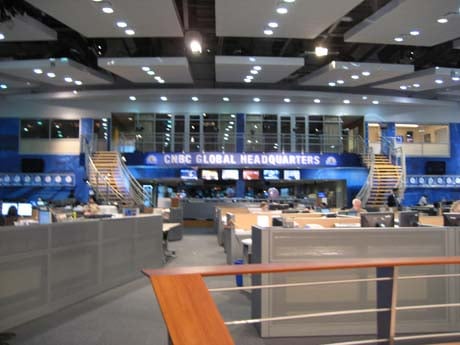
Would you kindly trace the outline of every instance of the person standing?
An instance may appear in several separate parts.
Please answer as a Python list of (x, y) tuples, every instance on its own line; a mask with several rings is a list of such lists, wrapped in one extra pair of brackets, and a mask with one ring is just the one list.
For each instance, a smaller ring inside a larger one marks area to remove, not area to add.
[(396, 194), (397, 193), (397, 189), (395, 188), (396, 189), (392, 189), (391, 193), (388, 195), (387, 200), (387, 206), (391, 208), (394, 208), (399, 206), (399, 203), (398, 198)]

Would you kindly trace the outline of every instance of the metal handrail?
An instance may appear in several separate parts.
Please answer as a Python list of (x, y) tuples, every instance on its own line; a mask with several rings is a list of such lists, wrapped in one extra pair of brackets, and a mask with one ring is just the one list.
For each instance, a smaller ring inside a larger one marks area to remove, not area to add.
[(365, 145), (364, 150), (365, 154), (362, 156), (366, 158), (369, 171), (368, 176), (365, 183), (360, 190), (356, 196), (356, 197), (362, 201), (362, 205), (365, 206), (370, 196), (373, 186), (373, 180), (375, 168), (375, 154), (373, 150), (369, 145)]
[(148, 206), (151, 206), (152, 204), (151, 196), (146, 193), (140, 184), (129, 171), (126, 165), (118, 153), (117, 158), (118, 169), (119, 168), (122, 175), (128, 183), (128, 187), (131, 198), (133, 199), (136, 205), (142, 205), (147, 202)]
[(406, 158), (405, 153), (402, 146), (395, 146), (396, 141), (396, 137), (382, 137), (381, 139), (384, 144), (385, 150), (392, 164), (399, 166), (401, 170), (400, 173), (400, 177), (398, 182), (395, 188), (398, 188), (398, 192), (399, 204), (403, 198), (404, 200), (404, 195), (406, 187)]
[[(116, 196), (116, 198), (120, 201), (124, 200), (124, 195), (122, 194), (107, 181), (107, 176), (105, 176), (101, 173), (99, 171), (95, 165), (92, 159), (88, 156), (87, 158), (88, 162), (88, 166), (87, 170), (88, 174), (88, 180), (93, 188), (96, 187), (96, 196), (99, 200), (105, 194), (105, 199), (104, 197), (105, 202), (109, 202), (109, 191)], [(104, 182), (104, 188), (99, 188), (100, 184), (100, 180)], [(94, 182), (94, 184), (91, 183)]]

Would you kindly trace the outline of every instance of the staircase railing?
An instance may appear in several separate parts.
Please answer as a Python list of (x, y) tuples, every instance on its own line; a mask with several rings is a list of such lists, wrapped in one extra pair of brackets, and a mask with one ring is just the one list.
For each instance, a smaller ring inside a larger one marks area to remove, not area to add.
[(400, 177), (396, 187), (394, 187), (398, 189), (398, 195), (400, 203), (404, 196), (406, 185), (406, 160), (405, 153), (402, 146), (396, 146), (396, 137), (381, 137), (382, 145), (382, 153), (386, 154), (389, 158), (392, 164), (400, 167)]
[(131, 197), (136, 205), (142, 205), (149, 206), (153, 205), (151, 197), (148, 193), (146, 193), (140, 184), (129, 171), (123, 160), (121, 158), (119, 152), (117, 155), (117, 164), (123, 177), (127, 184), (128, 189)]
[(108, 177), (100, 172), (95, 165), (91, 157), (94, 151), (97, 141), (97, 137), (92, 140), (85, 136), (81, 136), (81, 151), (84, 155), (85, 159), (85, 167), (87, 178), (87, 180), (96, 194), (96, 198), (100, 201), (107, 202), (111, 201), (109, 195), (113, 195), (118, 201), (122, 201), (125, 197), (121, 193), (108, 182)]
[(373, 187), (373, 180), (375, 161), (375, 154), (373, 150), (370, 146), (363, 143), (362, 156), (365, 161), (367, 161), (367, 165), (369, 168), (369, 173), (366, 182), (356, 196), (356, 198), (360, 199), (365, 207), (370, 196), (371, 191)]

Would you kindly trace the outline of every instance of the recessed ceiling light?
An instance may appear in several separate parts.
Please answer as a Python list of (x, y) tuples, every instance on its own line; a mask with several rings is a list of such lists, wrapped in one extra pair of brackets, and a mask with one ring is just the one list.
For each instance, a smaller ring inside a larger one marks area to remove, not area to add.
[(41, 74), (44, 72), (42, 71), (44, 70), (37, 68), (32, 71), (36, 74)]
[(252, 74), (257, 75), (258, 73), (258, 71), (254, 69), (253, 69), (249, 72)]
[(316, 46), (315, 49), (315, 54), (317, 57), (321, 57), (329, 55), (328, 54), (328, 48), (327, 48), (320, 46)]
[(70, 83), (74, 80), (70, 77), (65, 77), (64, 80), (68, 83)]
[(257, 65), (253, 67), (254, 70), (259, 71), (263, 68), (262, 67), (258, 65)]
[(334, 82), (329, 82), (328, 85), (332, 87), (337, 85), (336, 84), (335, 82)]
[(162, 83), (165, 83), (165, 80), (163, 79), (157, 80), (158, 82), (158, 83), (164, 84)]
[(273, 30), (269, 29), (265, 29), (264, 32), (264, 34), (269, 36), (272, 35), (273, 35)]
[(135, 35), (135, 31), (132, 29), (126, 29), (125, 32), (125, 34), (130, 35), (128, 36)]
[(321, 103), (321, 100), (319, 99), (314, 99), (314, 103), (318, 103), (317, 104)]
[(293, 3), (296, 1), (294, 0), (282, 0), (286, 3)]
[(283, 102), (284, 101), (286, 103), (290, 103), (291, 102), (290, 98), (284, 98)]
[(410, 35), (412, 36), (416, 36), (420, 35), (420, 31), (418, 30), (412, 30), (411, 32), (410, 30)]
[(199, 101), (199, 98), (195, 96), (194, 96), (190, 99), (193, 99), (191, 100), (195, 102)]
[(162, 77), (158, 75), (159, 76), (155, 76), (154, 79), (158, 81), (162, 79)]
[(364, 76), (370, 76), (371, 73), (368, 71), (363, 71), (361, 74)]
[(437, 22), (443, 24), (447, 23), (448, 21), (448, 19), (444, 17), (437, 19)]
[(399, 42), (403, 42), (404, 40), (404, 38), (400, 36), (398, 36), (394, 38), (394, 41)]
[(249, 57), (249, 61), (251, 62), (255, 62), (256, 60), (257, 59), (253, 57)]
[(356, 80), (360, 79), (359, 75), (352, 75), (351, 78), (355, 80)]
[(104, 0), (91, 0), (94, 2), (102, 2)]
[(366, 100), (369, 98), (366, 96), (362, 96), (362, 100)]
[(5, 39), (5, 35), (2, 33), (0, 33), (0, 40), (4, 40)]
[(129, 96), (129, 99), (132, 101), (136, 101), (137, 98), (134, 96)]
[(222, 99), (224, 102), (228, 102), (231, 100), (227, 97), (223, 97)]
[(443, 80), (439, 79), (437, 79), (436, 78), (435, 83), (439, 84), (443, 84)]
[(49, 78), (55, 78), (56, 76), (57, 75), (53, 72), (48, 72), (47, 75)]
[(401, 85), (400, 88), (402, 90), (407, 90), (407, 86), (403, 85)]
[(346, 99), (342, 101), (344, 102), (342, 103), (346, 104), (350, 104), (350, 100)]
[(146, 74), (153, 76), (151, 75), (155, 75), (155, 72), (151, 70), (146, 72), (148, 73)]
[(286, 14), (288, 13), (288, 9), (286, 5), (281, 3), (281, 5), (280, 3), (276, 9), (276, 12), (279, 14)]
[(144, 66), (143, 65), (142, 70), (147, 72), (148, 71), (150, 70), (150, 67), (146, 66)]
[(103, 7), (102, 8), (102, 12), (107, 14), (111, 14), (115, 12), (114, 11), (112, 7), (107, 5)]
[(246, 83), (250, 83), (253, 81), (251, 79), (247, 78), (245, 78), (244, 81)]
[(0, 84), (0, 89), (7, 89), (8, 88), (6, 84)]
[(78, 80), (77, 79), (74, 83), (77, 85), (82, 85), (83, 84), (82, 81)]
[(419, 88), (420, 86), (420, 84), (416, 83), (415, 82), (412, 86), (415, 88)]
[(344, 84), (344, 80), (337, 80), (337, 84)]
[(161, 101), (168, 101), (168, 98), (166, 96), (162, 96), (160, 97)]
[(260, 98), (256, 97), (252, 99), (254, 100), (252, 101), (256, 102), (260, 102)]
[(458, 76), (453, 76), (451, 79), (454, 81), (459, 81), (460, 79), (460, 77)]
[(73, 90), (73, 94), (78, 94), (78, 91), (77, 90)]
[(122, 21), (119, 21), (116, 23), (117, 27), (122, 28), (126, 28), (128, 26), (126, 22)]
[(278, 28), (278, 26), (279, 26), (277, 22), (269, 22), (268, 25), (270, 28)]
[(253, 80), (254, 78), (254, 76), (250, 75), (248, 75), (244, 78), (246, 79)]
[(377, 105), (379, 104), (379, 101), (378, 100), (374, 100), (373, 99), (372, 104)]

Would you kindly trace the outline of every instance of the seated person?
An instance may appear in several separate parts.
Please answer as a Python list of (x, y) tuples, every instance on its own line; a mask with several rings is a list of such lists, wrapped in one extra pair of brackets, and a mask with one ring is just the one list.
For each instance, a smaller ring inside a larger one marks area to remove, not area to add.
[(362, 207), (362, 202), (360, 199), (356, 198), (352, 200), (352, 208), (348, 211), (349, 213), (358, 214), (363, 213), (367, 213), (367, 210), (363, 208)]
[(95, 214), (99, 214), (100, 210), (100, 209), (94, 197), (95, 196), (90, 196), (88, 200), (88, 204), (84, 206), (84, 216), (94, 215)]
[(264, 201), (260, 203), (260, 208), (262, 212), (266, 212), (269, 211), (269, 206), (267, 202)]
[(450, 211), (452, 213), (460, 213), (460, 200), (456, 200), (458, 201), (453, 202), (451, 206)]
[(426, 195), (422, 195), (419, 200), (418, 203), (419, 206), (426, 206), (428, 204), (428, 200)]
[(16, 207), (17, 206), (10, 206), (10, 209), (9, 207), (7, 215), (5, 218), (4, 223), (6, 226), (13, 225), (14, 225), (14, 221), (15, 223), (19, 218), (18, 211)]

